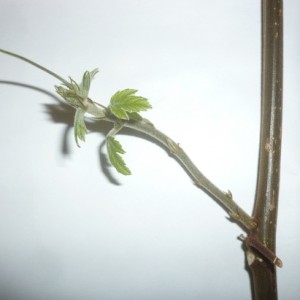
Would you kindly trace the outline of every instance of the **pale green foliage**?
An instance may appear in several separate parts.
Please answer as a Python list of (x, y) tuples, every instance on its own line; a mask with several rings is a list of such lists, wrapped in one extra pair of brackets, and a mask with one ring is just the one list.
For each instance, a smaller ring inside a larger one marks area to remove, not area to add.
[[(116, 169), (120, 173), (124, 175), (130, 175), (131, 173), (120, 154), (124, 154), (125, 152), (119, 142), (113, 136), (123, 127), (122, 120), (140, 121), (142, 118), (139, 114), (140, 111), (144, 111), (152, 107), (151, 106), (146, 98), (135, 95), (138, 90), (128, 89), (116, 92), (111, 98), (109, 109), (113, 115), (119, 119), (116, 123), (114, 128), (108, 135), (106, 139), (107, 150), (110, 162)], [(84, 74), (81, 83), (77, 84), (71, 77), (69, 83), (64, 83), (60, 86), (56, 87), (56, 91), (65, 99), (67, 103), (76, 108), (76, 111), (74, 121), (74, 133), (77, 146), (79, 146), (79, 140), (84, 141), (87, 130), (84, 120), (84, 115), (86, 111), (86, 104), (88, 100), (88, 94), (90, 89), (91, 81), (98, 71), (97, 69), (90, 72), (86, 71)]]
[(77, 108), (75, 113), (74, 124), (74, 134), (76, 143), (78, 147), (80, 147), (78, 139), (84, 141), (85, 141), (85, 136), (87, 132), (87, 129), (84, 120), (84, 115), (85, 111), (83, 109), (79, 108)]
[(91, 81), (96, 74), (98, 73), (98, 69), (95, 69), (91, 71), (92, 72), (87, 71), (84, 73), (81, 84), (79, 86), (79, 94), (80, 94), (82, 98), (87, 98), (88, 96), (89, 91), (90, 87)]
[(111, 163), (116, 169), (118, 172), (124, 175), (131, 175), (131, 171), (129, 170), (120, 154), (124, 154), (125, 152), (120, 143), (114, 137), (109, 135), (106, 139), (106, 143), (108, 155)]
[[(127, 89), (116, 92), (111, 98), (108, 109), (116, 118), (114, 126), (106, 138), (108, 155), (111, 163), (116, 169), (119, 172), (125, 175), (130, 175), (131, 173), (129, 169), (120, 155), (125, 153), (121, 145), (113, 136), (123, 127), (126, 121), (139, 121), (143, 119), (140, 115), (139, 112), (148, 110), (151, 106), (146, 98), (135, 95), (138, 90), (130, 89)], [(2, 49), (0, 49), (0, 52), (13, 56), (26, 62), (40, 69), (61, 81), (61, 85), (55, 87), (58, 94), (71, 106), (76, 109), (74, 120), (74, 134), (76, 143), (79, 148), (79, 141), (85, 141), (85, 137), (87, 130), (84, 120), (85, 113), (87, 112), (91, 113), (90, 109), (94, 103), (89, 98), (89, 92), (92, 80), (98, 72), (98, 69), (87, 71), (83, 75), (81, 83), (79, 84), (70, 77), (68, 81), (46, 68), (22, 56)], [(106, 108), (101, 105), (99, 105), (105, 109), (101, 111), (101, 118), (105, 117)]]
[(139, 113), (135, 112), (127, 112), (128, 117), (129, 115), (129, 120), (134, 121), (139, 121), (143, 119), (143, 118)]
[(78, 96), (78, 87), (76, 83), (71, 80), (71, 88), (67, 88), (63, 86), (56, 86), (56, 91), (67, 103), (73, 107), (77, 108), (78, 107), (84, 108), (83, 100), (79, 94)]
[(111, 112), (118, 120), (115, 124), (114, 128), (108, 135), (106, 139), (107, 150), (109, 158), (111, 163), (116, 169), (120, 173), (124, 175), (130, 175), (131, 173), (120, 154), (124, 154), (125, 152), (122, 147), (120, 143), (113, 136), (124, 126), (124, 121), (128, 120), (133, 121), (140, 121), (142, 118), (139, 113), (141, 111), (145, 111), (152, 107), (151, 106), (146, 98), (139, 96), (135, 95), (138, 90), (130, 89), (126, 89), (121, 91), (116, 92), (111, 98), (109, 107), (108, 107)]
[(60, 86), (56, 86), (56, 91), (59, 95), (63, 97), (68, 104), (76, 108), (81, 107), (83, 110), (85, 107), (85, 101), (87, 101), (90, 87), (91, 81), (98, 72), (98, 68), (91, 71), (86, 71), (83, 76), (82, 81), (79, 85), (71, 78), (70, 77), (70, 82), (66, 83), (64, 83)]
[(151, 108), (151, 106), (146, 98), (139, 96), (134, 95), (138, 90), (130, 89), (126, 89), (121, 91), (116, 92), (111, 98), (109, 108), (111, 111), (117, 118), (125, 120), (131, 120), (129, 119), (136, 120), (140, 118), (138, 113), (141, 111), (145, 111)]
[(91, 81), (98, 71), (98, 69), (94, 69), (92, 72), (86, 71), (83, 76), (82, 81), (79, 85), (71, 78), (69, 83), (63, 83), (62, 86), (56, 86), (56, 90), (59, 95), (63, 97), (68, 104), (76, 108), (75, 116), (74, 121), (74, 132), (75, 140), (78, 147), (79, 145), (79, 140), (85, 141), (85, 137), (87, 130), (84, 120), (84, 116), (86, 107), (86, 101), (88, 101), (88, 95), (90, 87)]

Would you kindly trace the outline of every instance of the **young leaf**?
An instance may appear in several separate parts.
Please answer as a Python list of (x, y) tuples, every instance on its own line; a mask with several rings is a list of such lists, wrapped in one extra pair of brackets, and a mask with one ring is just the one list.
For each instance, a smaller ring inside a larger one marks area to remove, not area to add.
[(90, 87), (91, 81), (98, 71), (98, 69), (95, 69), (91, 71), (86, 71), (83, 76), (82, 81), (79, 86), (70, 76), (70, 82), (68, 83), (63, 83), (62, 86), (56, 86), (56, 92), (65, 99), (67, 103), (76, 108), (80, 106), (83, 110), (86, 106), (85, 101), (87, 97), (88, 99), (88, 95)]
[(83, 109), (79, 108), (78, 107), (75, 113), (74, 124), (74, 130), (75, 140), (78, 147), (80, 147), (78, 139), (84, 141), (85, 141), (85, 136), (87, 132), (87, 129), (84, 120), (84, 115), (85, 111)]
[(91, 82), (94, 77), (98, 72), (98, 70), (97, 68), (93, 70), (89, 72), (90, 71), (86, 71), (83, 76), (81, 84), (79, 86), (80, 96), (87, 99), (89, 91)]
[(96, 68), (88, 73), (90, 73), (90, 75), (91, 81), (99, 71), (99, 70), (100, 69)]
[(114, 166), (118, 172), (124, 175), (131, 175), (131, 171), (129, 169), (126, 165), (123, 159), (120, 155), (125, 153), (120, 143), (112, 136), (107, 136), (106, 141), (108, 155), (111, 163)]
[(83, 76), (82, 81), (80, 85), (80, 96), (84, 98), (87, 98), (88, 96), (89, 91), (90, 87), (91, 79), (90, 72), (86, 71)]
[(135, 94), (138, 90), (130, 89), (124, 89), (126, 90), (119, 91), (114, 94), (111, 98), (109, 107), (111, 111), (117, 118), (129, 120), (130, 118), (130, 113), (137, 113), (141, 111), (146, 111), (146, 110), (151, 108), (151, 106), (146, 98), (144, 98), (140, 96), (136, 96)]
[(128, 115), (130, 120), (135, 121), (139, 121), (143, 119), (141, 115), (136, 112), (131, 112), (133, 113), (128, 112), (127, 115)]
[(81, 97), (76, 94), (76, 92), (71, 89), (63, 87), (64, 86), (55, 86), (56, 90), (57, 93), (62, 97), (63, 97), (68, 104), (74, 107), (80, 107), (84, 108)]

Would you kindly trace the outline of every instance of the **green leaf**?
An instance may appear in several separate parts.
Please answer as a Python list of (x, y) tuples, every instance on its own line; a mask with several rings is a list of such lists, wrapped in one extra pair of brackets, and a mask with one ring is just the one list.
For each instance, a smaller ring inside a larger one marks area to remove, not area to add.
[(125, 152), (120, 143), (112, 136), (107, 136), (106, 141), (108, 155), (111, 163), (116, 169), (118, 172), (124, 175), (131, 175), (131, 171), (129, 169), (126, 165), (123, 159), (120, 155), (120, 154), (124, 154)]
[(129, 119), (135, 121), (139, 121), (143, 119), (141, 115), (135, 112), (129, 113), (128, 111), (127, 115), (129, 116)]
[(146, 98), (139, 96), (134, 95), (137, 91), (138, 90), (130, 89), (124, 89), (126, 90), (119, 91), (114, 94), (111, 98), (109, 107), (111, 111), (117, 118), (129, 120), (130, 118), (130, 113), (137, 113), (141, 111), (145, 111), (151, 108), (151, 106)]
[(84, 107), (81, 97), (76, 94), (76, 92), (70, 89), (66, 88), (62, 86), (56, 86), (56, 92), (62, 97), (63, 97), (68, 104), (74, 107)]
[(83, 109), (85, 108), (86, 104), (85, 102), (88, 97), (89, 89), (90, 89), (91, 81), (98, 72), (98, 69), (95, 69), (91, 71), (86, 71), (83, 76), (81, 84), (79, 85), (70, 77), (69, 76), (70, 83), (63, 83), (62, 86), (56, 86), (56, 92), (65, 99), (67, 103), (74, 107), (80, 107)]
[(91, 79), (90, 72), (86, 71), (83, 76), (82, 81), (79, 87), (80, 95), (81, 97), (86, 98), (88, 97), (88, 95), (90, 87)]
[(99, 70), (100, 69), (96, 68), (88, 73), (90, 73), (90, 77), (92, 81), (95, 76), (99, 71)]
[(87, 132), (87, 129), (84, 121), (84, 117), (85, 111), (83, 110), (84, 109), (78, 108), (75, 113), (74, 124), (74, 130), (75, 140), (78, 147), (80, 147), (78, 139), (84, 141), (85, 141), (85, 136)]
[(70, 77), (69, 76), (70, 82), (69, 86), (67, 86), (69, 90), (73, 92), (78, 95), (79, 95), (80, 87), (77, 83), (76, 81), (75, 81)]
[(98, 70), (97, 68), (93, 70), (89, 72), (90, 71), (86, 71), (83, 76), (81, 84), (79, 86), (80, 96), (87, 99), (90, 88), (90, 85), (92, 80), (98, 72)]

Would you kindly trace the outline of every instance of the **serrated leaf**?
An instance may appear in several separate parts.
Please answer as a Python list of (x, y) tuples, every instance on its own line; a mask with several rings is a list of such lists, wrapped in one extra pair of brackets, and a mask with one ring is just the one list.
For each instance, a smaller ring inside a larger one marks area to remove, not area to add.
[(125, 120), (129, 120), (129, 118), (128, 114), (124, 110), (117, 107), (115, 107), (110, 105), (109, 107), (111, 111), (117, 118)]
[(107, 150), (108, 154), (111, 164), (115, 167), (118, 172), (124, 175), (131, 175), (131, 171), (129, 169), (126, 165), (123, 159), (120, 155), (120, 154), (124, 154), (125, 152), (120, 143), (112, 136), (107, 136), (106, 141)]
[(109, 106), (111, 111), (117, 118), (129, 120), (130, 118), (129, 112), (130, 113), (137, 113), (141, 111), (145, 111), (152, 107), (151, 106), (146, 98), (139, 96), (134, 95), (137, 91), (138, 90), (130, 89), (124, 89), (126, 90), (119, 91), (114, 94), (111, 98), (110, 102), (110, 106)]
[(83, 109), (79, 108), (78, 108), (75, 113), (74, 124), (74, 130), (75, 140), (78, 147), (80, 147), (78, 139), (79, 140), (85, 141), (85, 136), (87, 132), (87, 129), (84, 120), (84, 115), (85, 111)]

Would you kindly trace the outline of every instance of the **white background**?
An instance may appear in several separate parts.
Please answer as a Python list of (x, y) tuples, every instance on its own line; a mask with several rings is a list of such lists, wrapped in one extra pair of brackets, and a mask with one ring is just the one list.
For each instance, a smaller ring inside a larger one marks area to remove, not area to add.
[[(90, 125), (86, 142), (78, 149), (73, 140), (73, 109), (60, 106), (53, 87), (58, 81), (19, 60), (0, 54), (0, 126), (1, 130), (0, 167), (0, 300), (56, 300), (185, 299), (251, 299), (251, 291), (241, 243), (237, 237), (243, 230), (227, 220), (226, 212), (193, 184), (185, 172), (160, 146), (130, 131), (124, 131), (118, 138), (127, 152), (124, 158), (134, 174), (128, 178), (118, 174), (106, 164), (105, 147), (99, 148), (110, 128), (109, 124)], [(64, 76), (80, 80), (84, 71), (99, 67), (100, 72), (93, 83), (91, 97), (107, 106), (113, 92), (126, 88), (136, 88), (154, 107), (143, 115), (181, 145), (204, 173), (223, 190), (231, 190), (236, 201), (251, 214), (255, 190), (259, 132), (260, 94), (260, 1), (248, 0), (152, 0), (66, 1), (2, 0), (0, 14), (0, 47), (26, 56)], [(285, 0), (284, 114), (280, 203), (279, 208), (277, 253), (284, 262), (284, 269), (278, 269), (279, 299), (296, 299), (299, 294), (299, 255), (300, 173), (299, 97), (300, 1)]]

